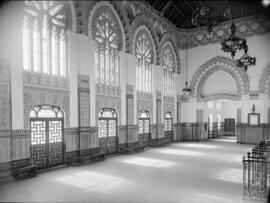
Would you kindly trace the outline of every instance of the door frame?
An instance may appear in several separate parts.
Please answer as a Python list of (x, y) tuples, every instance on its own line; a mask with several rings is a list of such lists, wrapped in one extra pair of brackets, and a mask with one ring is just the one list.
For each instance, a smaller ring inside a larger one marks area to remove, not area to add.
[(62, 118), (30, 118), (30, 157), (32, 158), (33, 153), (32, 151), (32, 147), (35, 145), (32, 145), (31, 127), (31, 123), (35, 121), (45, 121), (45, 126), (46, 130), (45, 137), (45, 143), (40, 145), (45, 145), (45, 154), (46, 160), (44, 169), (52, 167), (49, 162), (49, 144), (50, 146), (49, 137), (49, 121), (60, 121), (61, 123), (61, 134), (62, 132), (61, 141), (61, 149), (62, 147), (61, 154), (61, 163), (58, 165), (63, 165), (65, 162), (65, 151), (64, 134), (64, 119)]
[[(115, 153), (117, 153), (119, 150), (119, 145), (118, 128), (118, 116), (116, 110), (112, 108), (102, 108), (100, 112), (98, 114), (98, 123), (101, 120), (105, 120), (106, 122), (106, 128), (107, 126), (106, 133), (106, 149), (105, 154), (108, 154), (108, 144), (109, 136), (108, 129), (109, 131), (108, 125), (109, 127), (109, 121), (111, 120), (115, 120), (116, 126), (116, 132), (115, 139), (116, 139), (115, 143), (116, 149)], [(116, 116), (114, 117), (104, 117), (101, 115), (105, 112), (111, 112), (113, 116), (114, 115)], [(98, 137), (100, 140), (99, 133), (99, 129), (98, 131)], [(100, 144), (99, 142), (99, 146), (100, 148)], [(105, 137), (100, 137), (103, 138)], [(99, 128), (99, 126), (97, 127)]]

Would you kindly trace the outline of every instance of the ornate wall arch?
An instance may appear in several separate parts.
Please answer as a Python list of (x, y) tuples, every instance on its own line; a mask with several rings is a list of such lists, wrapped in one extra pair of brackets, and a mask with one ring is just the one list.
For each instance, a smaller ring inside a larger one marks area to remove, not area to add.
[(180, 58), (176, 43), (175, 38), (175, 36), (171, 34), (167, 33), (166, 33), (162, 36), (159, 46), (160, 52), (159, 50), (160, 55), (159, 57), (161, 60), (162, 56), (162, 51), (166, 44), (169, 43), (172, 48), (173, 49), (176, 61), (175, 60), (176, 68), (175, 72), (177, 73), (180, 73)]
[(215, 98), (213, 97), (207, 99), (212, 99), (240, 99), (242, 95), (250, 93), (249, 92), (249, 81), (247, 73), (238, 68), (232, 60), (228, 58), (218, 56), (209, 60), (202, 65), (201, 66), (194, 74), (191, 81), (190, 87), (196, 95), (198, 101), (202, 101), (208, 98), (202, 98), (202, 88), (204, 83), (211, 74), (219, 70), (222, 70), (228, 73), (235, 79), (237, 86), (237, 95), (234, 97), (223, 95), (217, 95)]
[(259, 83), (259, 87), (260, 93), (265, 93), (269, 95), (270, 95), (270, 63), (268, 63), (264, 69), (261, 75)]
[(150, 22), (149, 21), (144, 15), (140, 14), (135, 17), (130, 26), (130, 30), (129, 34), (130, 38), (129, 42), (130, 44), (130, 48), (129, 53), (135, 54), (134, 51), (134, 44), (136, 37), (137, 34), (140, 29), (145, 29), (147, 33), (148, 33), (153, 44), (154, 52), (154, 64), (160, 65), (159, 55), (158, 42), (158, 37), (157, 37), (153, 27), (152, 27)]
[(102, 1), (100, 2), (96, 2), (90, 9), (88, 20), (88, 36), (92, 39), (93, 24), (93, 20), (94, 16), (98, 15), (98, 13), (105, 9), (109, 9), (112, 13), (117, 22), (117, 27), (119, 28), (121, 36), (120, 37), (120, 50), (124, 51), (125, 53), (127, 44), (126, 44), (128, 25), (126, 18), (120, 11), (121, 9), (118, 8), (119, 5), (115, 2), (110, 3), (108, 2)]

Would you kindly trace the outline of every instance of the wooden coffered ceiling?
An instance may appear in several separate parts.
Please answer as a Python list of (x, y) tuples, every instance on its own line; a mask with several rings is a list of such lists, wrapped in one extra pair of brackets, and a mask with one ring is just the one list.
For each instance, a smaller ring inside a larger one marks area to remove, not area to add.
[[(198, 1), (180, 0), (182, 1), (176, 0), (145, 0), (148, 4), (158, 11), (166, 18), (173, 23), (176, 27), (186, 29), (191, 29), (196, 27), (191, 23), (191, 19), (193, 11), (199, 6), (203, 6), (208, 7), (211, 11), (222, 14), (226, 8), (230, 10), (230, 14), (233, 19), (255, 15), (261, 14), (265, 14), (270, 15), (270, 6), (264, 7), (261, 0), (241, 0), (243, 1), (237, 0), (226, 0)], [(229, 19), (225, 19), (222, 21), (231, 20)]]

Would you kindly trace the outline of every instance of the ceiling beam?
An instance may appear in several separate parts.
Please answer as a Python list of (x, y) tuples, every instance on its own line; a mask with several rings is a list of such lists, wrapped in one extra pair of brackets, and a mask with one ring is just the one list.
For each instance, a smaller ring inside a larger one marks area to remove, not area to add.
[(170, 0), (168, 1), (167, 1), (165, 5), (163, 7), (160, 12), (164, 14), (168, 9), (172, 2), (171, 0)]
[(202, 5), (201, 6), (205, 7), (205, 4), (201, 1), (198, 2)]
[(169, 14), (168, 14), (167, 18), (170, 19), (170, 18), (174, 12), (174, 7), (171, 8), (173, 9), (171, 9)]
[(182, 16), (188, 18), (189, 17), (178, 5), (174, 3), (174, 5), (175, 7)]
[(156, 7), (160, 2), (158, 0), (154, 0), (152, 5), (155, 9)]
[(192, 12), (193, 12), (195, 8), (193, 7), (189, 1), (185, 1), (186, 4), (191, 8)]

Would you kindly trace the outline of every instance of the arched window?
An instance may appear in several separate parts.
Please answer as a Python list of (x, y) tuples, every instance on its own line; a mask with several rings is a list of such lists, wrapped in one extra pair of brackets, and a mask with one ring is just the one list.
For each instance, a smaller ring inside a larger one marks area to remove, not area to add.
[(174, 82), (174, 77), (175, 63), (175, 59), (173, 53), (173, 51), (169, 45), (168, 43), (164, 48), (162, 54), (162, 59), (163, 77), (163, 86), (164, 96), (170, 96), (170, 97), (174, 96), (174, 87), (175, 89)]
[(137, 82), (136, 80), (137, 91), (143, 91), (141, 92), (151, 93), (152, 91), (152, 73), (153, 53), (153, 47), (151, 43), (150, 37), (146, 31), (144, 30), (140, 30), (138, 34), (136, 35), (135, 44), (135, 54), (137, 58), (137, 69), (136, 67), (137, 73)]
[(170, 112), (166, 112), (164, 120), (164, 131), (172, 131), (172, 120), (173, 122), (172, 113)]
[(113, 86), (119, 86), (119, 54), (120, 44), (119, 31), (117, 26), (116, 21), (112, 13), (109, 9), (104, 9), (99, 15), (95, 16), (94, 21), (94, 31), (93, 35), (96, 42), (95, 62), (96, 70), (96, 82), (102, 84)]
[(23, 55), (23, 69), (26, 71), (30, 71), (35, 72), (62, 77), (66, 77), (67, 72), (66, 61), (66, 32), (65, 34), (66, 22), (65, 24), (66, 19), (64, 7), (63, 2), (59, 1), (25, 1), (24, 14), (22, 29)]

